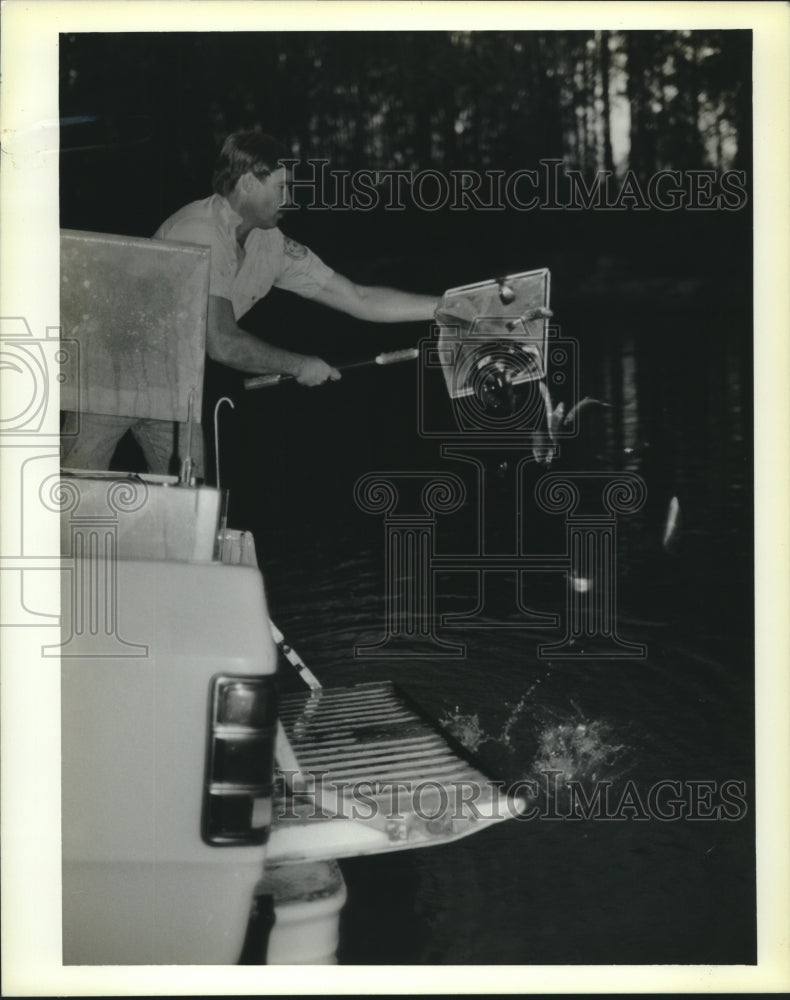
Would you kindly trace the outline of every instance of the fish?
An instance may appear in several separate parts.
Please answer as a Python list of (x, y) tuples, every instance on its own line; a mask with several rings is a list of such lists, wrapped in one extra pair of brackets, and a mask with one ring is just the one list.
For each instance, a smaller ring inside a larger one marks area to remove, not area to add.
[(681, 517), (681, 509), (677, 496), (672, 496), (669, 502), (664, 523), (662, 537), (662, 547), (666, 553), (674, 550), (677, 544), (680, 534), (682, 524)]

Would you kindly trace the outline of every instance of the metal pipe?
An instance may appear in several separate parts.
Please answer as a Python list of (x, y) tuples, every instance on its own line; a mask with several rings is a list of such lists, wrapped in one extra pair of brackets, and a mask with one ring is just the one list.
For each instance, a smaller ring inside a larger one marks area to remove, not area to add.
[(222, 397), (217, 402), (214, 409), (214, 435), (215, 457), (216, 481), (217, 490), (221, 489), (220, 478), (219, 446), (218, 429), (218, 412), (220, 407), (223, 402), (228, 402), (232, 409), (235, 409), (235, 405), (229, 397)]
[(195, 388), (191, 387), (188, 399), (186, 455), (182, 464), (180, 472), (179, 485), (191, 486), (194, 480), (193, 473), (193, 462), (191, 453), (192, 445), (192, 431), (194, 415), (194, 402)]
[[(375, 365), (383, 366), (404, 361), (413, 360), (420, 354), (416, 347), (392, 352), (382, 353), (371, 359), (349, 363), (338, 366), (340, 371)], [(249, 378), (244, 381), (244, 387), (249, 390), (275, 386), (285, 381), (293, 380), (295, 376), (284, 374), (268, 374)]]

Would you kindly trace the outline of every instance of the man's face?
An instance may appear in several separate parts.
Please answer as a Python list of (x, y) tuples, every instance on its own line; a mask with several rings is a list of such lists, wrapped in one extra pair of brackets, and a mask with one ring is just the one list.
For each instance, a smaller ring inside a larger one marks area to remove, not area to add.
[(255, 227), (265, 229), (276, 228), (286, 208), (292, 204), (290, 189), (290, 177), (284, 168), (280, 167), (264, 178), (257, 178), (253, 174), (246, 206), (250, 215), (250, 219)]

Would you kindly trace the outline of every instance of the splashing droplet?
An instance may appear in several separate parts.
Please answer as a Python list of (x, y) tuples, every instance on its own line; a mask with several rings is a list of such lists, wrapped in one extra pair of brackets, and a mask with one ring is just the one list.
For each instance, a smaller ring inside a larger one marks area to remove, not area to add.
[(492, 740), (490, 736), (486, 735), (480, 723), (478, 714), (463, 714), (459, 710), (457, 705), (455, 711), (446, 713), (439, 719), (440, 723), (462, 746), (471, 751), (476, 751), (483, 743)]
[(627, 745), (619, 742), (608, 724), (602, 720), (585, 721), (579, 722), (575, 720), (547, 725), (539, 734), (537, 752), (531, 768), (533, 775), (539, 775), (549, 771), (560, 772), (557, 778), (557, 789), (564, 789), (569, 781), (587, 783), (602, 780), (613, 780), (619, 776), (624, 755), (628, 749)]

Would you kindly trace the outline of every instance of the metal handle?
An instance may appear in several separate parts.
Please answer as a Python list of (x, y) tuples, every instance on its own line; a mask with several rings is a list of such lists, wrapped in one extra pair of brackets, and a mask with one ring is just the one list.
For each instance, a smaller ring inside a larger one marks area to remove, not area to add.
[(380, 354), (374, 359), (374, 363), (378, 365), (385, 365), (407, 361), (416, 359), (419, 355), (419, 350), (416, 348), (409, 348)]
[[(417, 347), (382, 353), (371, 359), (345, 364), (338, 366), (340, 371), (376, 365), (386, 365), (415, 359), (420, 355)], [(269, 374), (249, 378), (244, 380), (244, 387), (249, 390), (275, 386), (284, 381), (291, 380), (295, 376), (284, 374)]]

